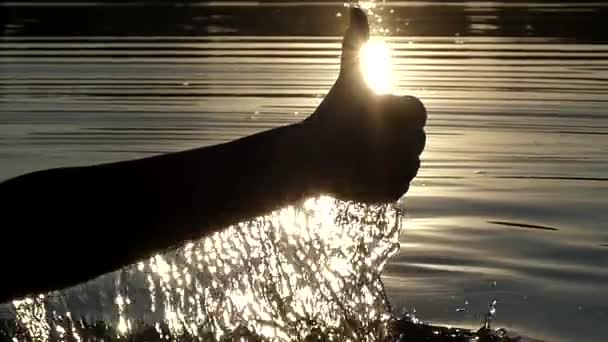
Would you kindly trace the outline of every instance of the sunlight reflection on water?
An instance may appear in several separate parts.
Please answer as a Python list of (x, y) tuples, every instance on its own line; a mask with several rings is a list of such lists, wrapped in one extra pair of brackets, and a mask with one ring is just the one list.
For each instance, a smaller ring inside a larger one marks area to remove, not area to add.
[[(373, 206), (339, 201), (329, 197), (310, 198), (298, 206), (290, 206), (251, 221), (240, 223), (205, 239), (189, 243), (175, 252), (154, 256), (122, 271), (115, 298), (116, 316), (113, 323), (120, 334), (128, 335), (141, 317), (155, 317), (146, 324), (153, 325), (165, 324), (172, 336), (197, 336), (204, 339), (212, 337), (218, 339), (242, 334), (277, 340), (303, 339), (311, 335), (320, 335), (354, 341), (375, 341), (384, 337), (390, 310), (380, 275), (388, 259), (399, 250), (400, 212), (394, 205)], [(13, 303), (20, 324), (29, 335), (41, 340), (48, 340), (46, 310), (56, 305), (52, 296), (48, 298), (28, 299)], [(137, 284), (137, 279), (144, 279), (145, 284)]]
[[(478, 327), (479, 318), (456, 310), (466, 304), (467, 312), (483, 313), (490, 298), (500, 298), (499, 324), (550, 337), (548, 341), (605, 341), (604, 323), (608, 317), (606, 235), (608, 118), (605, 100), (608, 89), (608, 45), (559, 35), (586, 25), (553, 25), (559, 12), (589, 10), (581, 20), (597, 23), (590, 14), (602, 5), (496, 2), (492, 3), (398, 2), (391, 7), (374, 9), (372, 36), (386, 35), (394, 63), (395, 93), (418, 95), (429, 109), (428, 142), (420, 172), (407, 195), (408, 232), (401, 235), (402, 250), (385, 266), (383, 277), (394, 310), (417, 308), (420, 316), (433, 322)], [(314, 35), (289, 21), (289, 26), (274, 25), (264, 34), (244, 28), (239, 33), (210, 36), (90, 36), (1, 37), (0, 135), (2, 134), (0, 179), (44, 168), (121, 160), (215, 144), (299, 120), (314, 109), (337, 75), (341, 37)], [(205, 247), (243, 253), (236, 247), (217, 245), (213, 239), (184, 246), (180, 253), (161, 255), (72, 291), (16, 303), (19, 321), (34, 333), (47, 329), (51, 337), (71, 328), (54, 317), (71, 315), (109, 321), (125, 332), (137, 329), (140, 320), (156, 323), (157, 332), (170, 321), (175, 331), (195, 331), (191, 324), (209, 312), (199, 314), (191, 299), (203, 298), (202, 285), (217, 292), (224, 285), (218, 277), (229, 268), (232, 303), (206, 308), (218, 314), (224, 308), (253, 312), (246, 303), (259, 298), (238, 288), (244, 266), (224, 260), (222, 265), (196, 260)], [(285, 247), (302, 224), (302, 206), (276, 212), (263, 220), (278, 220)], [(339, 276), (353, 277), (353, 261), (331, 256), (322, 260)], [(522, 36), (509, 30), (523, 21), (552, 29)], [(556, 227), (554, 232), (491, 224), (500, 221)], [(321, 12), (336, 11), (335, 23), (345, 23), (346, 11), (323, 4)], [(301, 288), (300, 297), (284, 299), (290, 303), (318, 294)], [(199, 278), (197, 264), (206, 265), (207, 283)], [(243, 27), (223, 16), (220, 23), (227, 28)], [(262, 8), (257, 13), (271, 17), (275, 9)], [(455, 21), (471, 28), (452, 32)], [(281, 282), (262, 281), (266, 283), (286, 292)], [(258, 256), (277, 252), (257, 247)], [(283, 259), (274, 258), (271, 265), (283, 265)], [(276, 33), (294, 27), (289, 36)], [(318, 234), (339, 234), (330, 228)], [(319, 270), (320, 257), (314, 258), (315, 269)], [(496, 32), (492, 25), (500, 26), (507, 31)], [(294, 268), (297, 280), (305, 274)], [(299, 257), (290, 251), (290, 263)], [(256, 292), (271, 300), (269, 292)], [(227, 231), (235, 235), (240, 225)], [(230, 236), (230, 243), (242, 238)]]

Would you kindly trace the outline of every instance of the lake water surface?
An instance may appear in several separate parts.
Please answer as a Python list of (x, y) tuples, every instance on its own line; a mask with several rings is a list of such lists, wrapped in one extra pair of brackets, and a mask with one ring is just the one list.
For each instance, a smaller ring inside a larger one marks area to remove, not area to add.
[[(395, 93), (419, 96), (429, 109), (428, 140), (420, 172), (401, 204), (399, 251), (388, 260), (381, 277), (393, 312), (414, 311), (419, 318), (433, 323), (477, 327), (493, 298), (498, 300), (496, 324), (547, 341), (607, 341), (608, 309), (608, 46), (599, 16), (606, 15), (605, 3), (484, 3), (389, 2), (374, 11), (376, 34), (385, 36), (392, 52)], [(93, 15), (89, 27), (79, 22), (93, 11), (141, 11), (142, 17), (158, 15), (143, 7), (106, 4), (67, 6), (79, 20), (73, 35), (30, 7), (8, 3), (0, 7), (9, 17), (0, 44), (0, 180), (43, 168), (122, 160), (218, 143), (301, 120), (311, 113), (332, 84), (338, 72), (340, 37), (348, 13), (341, 3), (279, 2), (275, 3), (220, 2), (194, 4), (193, 14), (174, 26), (158, 21), (159, 28), (139, 27), (125, 33), (124, 23), (106, 18), (109, 28), (97, 27)], [(142, 276), (129, 271), (108, 276), (83, 288), (66, 292), (64, 302), (70, 311), (112, 318), (125, 314), (119, 302), (126, 283), (137, 284)], [(133, 305), (132, 317), (153, 317), (146, 307)], [(46, 10), (65, 13), (67, 4), (57, 3)], [(165, 17), (174, 20), (178, 9), (172, 8)], [(333, 23), (326, 34), (318, 22)], [(140, 267), (161, 268), (158, 260)]]

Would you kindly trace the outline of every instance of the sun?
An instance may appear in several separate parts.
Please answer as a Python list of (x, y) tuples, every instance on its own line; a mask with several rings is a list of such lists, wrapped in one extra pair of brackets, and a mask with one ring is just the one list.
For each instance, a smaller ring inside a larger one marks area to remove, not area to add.
[(360, 53), (362, 73), (367, 84), (376, 94), (384, 94), (392, 92), (393, 86), (391, 74), (392, 68), (392, 60), (390, 48), (382, 38), (371, 38), (366, 44), (362, 46)]

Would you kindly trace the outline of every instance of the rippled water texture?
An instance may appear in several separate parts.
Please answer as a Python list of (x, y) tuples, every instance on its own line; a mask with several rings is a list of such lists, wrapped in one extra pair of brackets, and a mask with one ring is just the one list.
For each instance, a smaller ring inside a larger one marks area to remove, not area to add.
[[(418, 95), (429, 109), (428, 141), (419, 175), (401, 204), (404, 216), (391, 207), (367, 207), (322, 197), (231, 228), (211, 238), (186, 245), (176, 252), (160, 255), (86, 285), (28, 303), (19, 303), (8, 311), (30, 308), (20, 315), (70, 314), (105, 319), (127, 332), (137, 321), (162, 322), (175, 332), (229, 332), (241, 324), (262, 334), (301, 336), (312, 331), (300, 319), (318, 319), (323, 329), (343, 335), (344, 319), (364, 325), (361, 331), (373, 331), (372, 322), (384, 322), (387, 314), (416, 310), (419, 317), (434, 323), (478, 327), (491, 300), (497, 299), (496, 324), (551, 341), (605, 341), (608, 312), (608, 81), (608, 51), (604, 3), (575, 3), (397, 2), (387, 1), (387, 7), (375, 9), (375, 34), (385, 36), (392, 52), (395, 93)], [(64, 4), (39, 12), (9, 3), (0, 6), (18, 18), (5, 25), (0, 44), (0, 180), (42, 168), (119, 160), (213, 144), (303, 119), (314, 109), (337, 75), (340, 34), (347, 15), (342, 3), (219, 3), (197, 4), (183, 17), (182, 9), (165, 10), (165, 20), (130, 22), (136, 6), (83, 5), (75, 9)], [(104, 26), (95, 21), (94, 10), (117, 15)], [(64, 25), (45, 24), (54, 13)], [(140, 18), (156, 17), (140, 7)], [(56, 267), (76, 267), (67, 262)]]

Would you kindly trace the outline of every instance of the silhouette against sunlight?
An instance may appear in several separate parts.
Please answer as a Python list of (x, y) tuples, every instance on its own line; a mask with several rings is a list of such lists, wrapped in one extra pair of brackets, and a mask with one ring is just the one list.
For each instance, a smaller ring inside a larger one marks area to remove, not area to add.
[[(2, 249), (1, 259), (12, 261), (4, 265), (4, 274), (11, 276), (11, 281), (4, 284), (0, 293), (0, 302), (30, 294), (40, 293), (76, 284), (217, 231), (237, 222), (249, 219), (314, 195), (329, 194), (339, 199), (375, 203), (393, 202), (406, 192), (420, 165), (419, 157), (425, 146), (426, 111), (421, 102), (414, 97), (376, 94), (365, 82), (361, 66), (360, 49), (370, 39), (366, 15), (358, 8), (350, 12), (350, 24), (343, 39), (340, 72), (337, 80), (327, 95), (310, 117), (299, 123), (266, 131), (223, 144), (140, 159), (99, 165), (43, 170), (14, 178), (0, 184), (0, 206), (3, 211), (1, 227), (12, 233), (6, 244), (27, 243), (29, 260), (16, 258), (6, 249)], [(87, 267), (56, 268), (57, 261), (86, 255)]]

